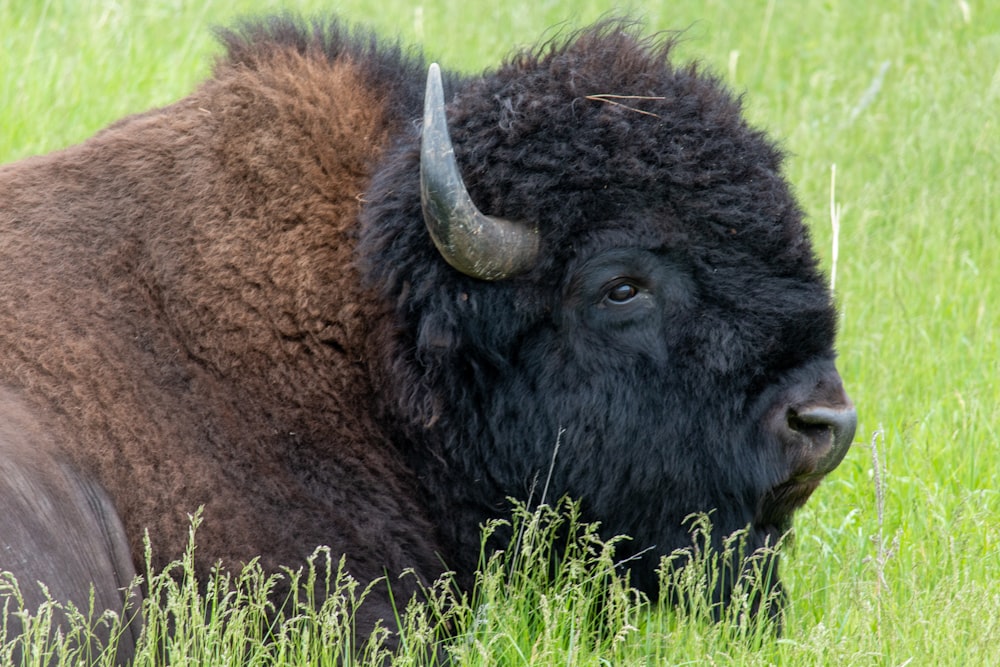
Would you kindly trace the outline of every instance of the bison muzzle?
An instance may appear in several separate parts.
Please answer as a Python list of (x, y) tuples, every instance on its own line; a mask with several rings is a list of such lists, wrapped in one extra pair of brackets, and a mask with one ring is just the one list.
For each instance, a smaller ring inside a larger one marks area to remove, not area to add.
[[(301, 563), (319, 545), (330, 545), (362, 583), (411, 568), (426, 582), (451, 567), (463, 586), (472, 586), (483, 522), (509, 512), (508, 497), (529, 499), (540, 479), (549, 479), (548, 501), (568, 494), (608, 536), (628, 534), (632, 583), (655, 598), (659, 557), (692, 543), (685, 517), (707, 511), (720, 537), (744, 529), (751, 549), (772, 544), (789, 529), (792, 514), (846, 454), (857, 419), (834, 365), (836, 313), (774, 143), (743, 120), (739, 101), (709, 72), (670, 62), (671, 38), (645, 37), (628, 21), (608, 21), (511, 57), (494, 71), (472, 76), (428, 70), (421, 58), (333, 20), (308, 23), (284, 17), (250, 22), (220, 34), (226, 48), (210, 79), (173, 105), (122, 119), (78, 146), (0, 167), (0, 568), (14, 571), (27, 591), (43, 580), (55, 597), (82, 602), (94, 582), (100, 604), (114, 607), (142, 555), (143, 533), (148, 530), (158, 567), (182, 552), (191, 511), (204, 507), (197, 554), (201, 575), (217, 560), (233, 567), (257, 557), (268, 570)], [(385, 590), (369, 599), (359, 620), (364, 628), (393, 615)]]

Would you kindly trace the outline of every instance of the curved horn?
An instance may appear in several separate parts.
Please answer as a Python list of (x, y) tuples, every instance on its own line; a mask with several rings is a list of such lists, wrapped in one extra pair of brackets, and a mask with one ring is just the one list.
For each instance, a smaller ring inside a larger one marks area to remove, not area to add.
[(527, 271), (534, 263), (538, 252), (539, 242), (537, 229), (517, 222), (485, 215), (478, 210), (465, 188), (455, 157), (447, 126), (441, 77), (438, 64), (430, 65), (427, 81), (421, 145), (420, 179), (423, 216), (430, 235), (442, 257), (454, 268), (469, 276), (484, 280), (500, 280)]

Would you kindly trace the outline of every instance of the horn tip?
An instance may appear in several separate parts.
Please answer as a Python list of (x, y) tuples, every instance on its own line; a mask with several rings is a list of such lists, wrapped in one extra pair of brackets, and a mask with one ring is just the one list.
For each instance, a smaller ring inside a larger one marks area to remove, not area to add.
[(436, 62), (431, 62), (428, 68), (428, 80), (434, 80), (440, 82), (441, 80), (441, 72), (439, 64)]

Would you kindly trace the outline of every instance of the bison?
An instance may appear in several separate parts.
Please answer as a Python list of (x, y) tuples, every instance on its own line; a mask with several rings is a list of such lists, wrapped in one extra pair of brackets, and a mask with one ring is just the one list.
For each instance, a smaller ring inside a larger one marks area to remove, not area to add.
[[(672, 36), (645, 36), (633, 22), (612, 19), (520, 52), (483, 75), (443, 74), (417, 54), (336, 20), (281, 17), (246, 21), (219, 34), (225, 48), (212, 77), (175, 104), (122, 119), (78, 146), (0, 167), (0, 565), (26, 582), (45, 581), (56, 598), (83, 600), (93, 582), (99, 605), (118, 608), (149, 533), (159, 567), (186, 545), (190, 513), (203, 506), (197, 557), (203, 576), (217, 560), (233, 567), (257, 557), (268, 570), (302, 562), (319, 545), (330, 545), (362, 583), (409, 568), (426, 581), (451, 568), (462, 586), (470, 586), (480, 552), (480, 526), (548, 478), (548, 498), (569, 495), (607, 535), (627, 534), (632, 584), (655, 598), (659, 556), (691, 543), (686, 516), (709, 511), (719, 536), (745, 529), (749, 549), (777, 541), (796, 510), (846, 454), (857, 418), (835, 367), (836, 312), (774, 142), (743, 120), (739, 99), (703, 67), (671, 63)], [(363, 607), (362, 627), (394, 617), (383, 587)]]

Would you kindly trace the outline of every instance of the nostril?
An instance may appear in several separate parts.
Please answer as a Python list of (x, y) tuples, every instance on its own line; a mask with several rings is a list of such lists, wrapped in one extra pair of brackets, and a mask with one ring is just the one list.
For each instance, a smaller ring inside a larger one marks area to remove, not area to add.
[[(788, 416), (788, 426), (801, 433), (818, 446), (830, 446), (828, 450), (817, 463), (817, 472), (825, 474), (836, 467), (843, 458), (853, 439), (857, 423), (857, 413), (851, 404), (845, 407), (813, 406), (797, 410), (790, 410)], [(827, 437), (828, 432), (831, 437)]]
[(856, 411), (853, 407), (843, 408), (823, 407), (812, 407), (795, 412), (795, 420), (806, 426), (831, 427), (835, 433), (844, 433), (849, 432), (852, 438), (856, 425)]

